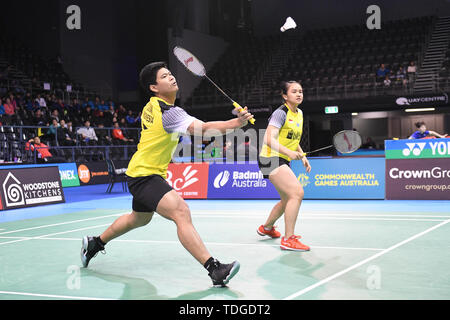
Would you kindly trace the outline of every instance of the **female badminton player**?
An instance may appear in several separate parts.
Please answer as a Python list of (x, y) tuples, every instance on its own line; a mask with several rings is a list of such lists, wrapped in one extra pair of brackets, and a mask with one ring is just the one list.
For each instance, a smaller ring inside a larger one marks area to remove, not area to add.
[(302, 160), (307, 172), (311, 172), (311, 167), (300, 145), (303, 126), (303, 112), (297, 107), (303, 102), (303, 91), (301, 85), (295, 81), (282, 82), (281, 95), (284, 103), (277, 109), (270, 116), (264, 139), (263, 145), (258, 159), (259, 167), (264, 177), (269, 179), (280, 195), (280, 200), (273, 208), (266, 222), (257, 229), (257, 233), (262, 236), (269, 236), (273, 238), (279, 238), (282, 234), (275, 229), (274, 224), (284, 213), (285, 229), (284, 235), (281, 239), (281, 249), (297, 251), (307, 251), (311, 249), (307, 246), (299, 241), (300, 236), (294, 234), (295, 225), (304, 193), (303, 189), (290, 167), (290, 160)]
[(176, 223), (178, 237), (185, 249), (200, 263), (206, 268), (214, 286), (220, 287), (226, 285), (229, 281), (239, 270), (239, 262), (235, 261), (229, 264), (223, 264), (211, 256), (193, 225), (189, 208), (184, 200), (166, 181), (168, 166), (177, 145), (180, 134), (199, 135), (208, 135), (208, 130), (214, 130), (215, 134), (220, 133), (225, 134), (227, 130), (241, 128), (253, 117), (245, 108), (233, 119), (226, 121), (203, 122), (189, 115), (181, 108), (174, 105), (178, 88), (176, 80), (169, 70), (164, 62), (153, 62), (143, 68), (140, 74), (140, 84), (153, 95), (143, 109), (141, 119), (142, 130), (137, 152), (133, 155), (126, 172), (129, 189), (133, 197), (131, 213), (123, 215), (116, 220), (100, 235), (96, 237), (85, 236), (82, 240), (81, 258), (83, 266), (87, 267), (89, 262), (109, 241), (120, 236), (133, 229), (144, 226), (150, 222), (154, 212)]

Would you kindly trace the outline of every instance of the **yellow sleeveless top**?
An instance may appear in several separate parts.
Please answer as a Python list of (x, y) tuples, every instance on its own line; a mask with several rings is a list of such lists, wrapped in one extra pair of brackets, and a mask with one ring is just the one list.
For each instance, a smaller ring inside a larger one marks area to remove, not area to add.
[[(293, 113), (286, 104), (284, 104), (274, 111), (269, 119), (269, 125), (272, 125), (280, 129), (278, 139), (279, 144), (293, 151), (297, 151), (297, 149), (301, 139), (303, 127), (303, 113), (299, 108), (297, 113)], [(269, 147), (264, 142), (260, 154), (261, 157), (280, 157), (290, 161), (289, 157), (274, 150)]]
[(179, 137), (180, 133), (186, 133), (188, 126), (196, 119), (190, 116), (181, 108), (170, 104), (158, 97), (152, 97), (143, 109), (141, 117), (141, 124), (142, 128), (140, 140), (135, 153), (129, 163), (126, 174), (131, 177), (141, 177), (156, 174), (161, 176), (166, 179), (167, 177), (167, 169), (179, 141)]

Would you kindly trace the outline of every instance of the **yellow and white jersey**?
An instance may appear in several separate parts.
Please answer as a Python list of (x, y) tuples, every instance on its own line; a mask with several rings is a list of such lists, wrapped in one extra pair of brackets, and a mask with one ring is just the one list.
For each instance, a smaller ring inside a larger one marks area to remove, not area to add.
[[(297, 113), (293, 113), (286, 104), (283, 104), (273, 112), (269, 119), (269, 125), (279, 128), (278, 143), (293, 151), (297, 151), (297, 149), (301, 139), (303, 127), (303, 114), (301, 110), (297, 108)], [(261, 157), (280, 157), (290, 161), (289, 157), (274, 150), (269, 147), (264, 142), (260, 154)]]
[(141, 127), (142, 125), (141, 137), (135, 153), (129, 163), (126, 174), (131, 177), (141, 177), (156, 174), (161, 176), (167, 179), (167, 169), (178, 143), (180, 134), (186, 134), (189, 125), (196, 119), (189, 115), (181, 108), (170, 104), (158, 97), (152, 97), (143, 109), (141, 117)]

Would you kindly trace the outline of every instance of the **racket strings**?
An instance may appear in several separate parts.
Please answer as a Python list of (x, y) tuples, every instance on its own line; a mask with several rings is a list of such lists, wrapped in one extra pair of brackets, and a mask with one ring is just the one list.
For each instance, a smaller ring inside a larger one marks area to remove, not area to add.
[(179, 47), (175, 47), (173, 51), (175, 53), (174, 54), (181, 64), (183, 64), (189, 71), (198, 76), (205, 76), (206, 74), (205, 69), (203, 65), (193, 54), (188, 51), (184, 49)]
[(346, 130), (340, 132), (335, 135), (333, 139), (333, 143), (337, 151), (341, 153), (351, 153), (359, 149), (361, 146), (362, 141), (360, 136), (358, 132), (354, 131)]

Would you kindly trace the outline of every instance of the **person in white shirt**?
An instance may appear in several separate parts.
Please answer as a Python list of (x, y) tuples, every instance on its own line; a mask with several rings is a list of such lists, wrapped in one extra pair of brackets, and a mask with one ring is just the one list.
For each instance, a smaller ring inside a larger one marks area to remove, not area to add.
[(95, 130), (91, 127), (90, 126), (90, 121), (88, 120), (85, 121), (85, 126), (80, 128), (77, 130), (77, 134), (80, 134), (82, 137), (82, 141), (86, 143), (87, 144), (96, 144), (98, 140), (98, 138), (96, 135)]
[(407, 72), (410, 73), (415, 73), (416, 71), (416, 67), (414, 61), (411, 61), (409, 66), (408, 67)]

